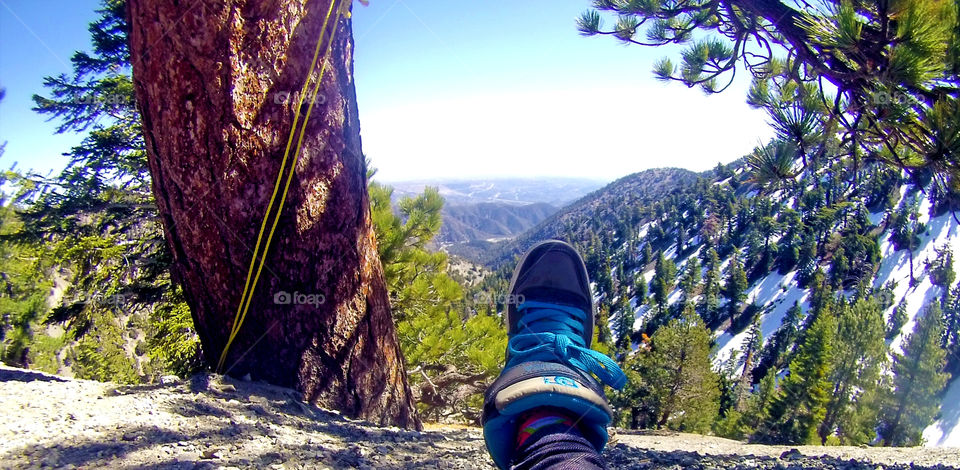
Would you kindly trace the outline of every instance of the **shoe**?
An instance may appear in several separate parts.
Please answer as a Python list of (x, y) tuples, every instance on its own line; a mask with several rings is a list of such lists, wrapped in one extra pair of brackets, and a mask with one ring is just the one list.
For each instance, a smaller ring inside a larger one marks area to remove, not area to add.
[(615, 362), (607, 356), (589, 349), (593, 333), (594, 308), (585, 263), (573, 247), (561, 241), (551, 240), (536, 245), (523, 256), (514, 271), (507, 300), (508, 340), (505, 365), (499, 377), (486, 391), (482, 419), (486, 446), (499, 468), (508, 468), (514, 452), (519, 417), (530, 410), (542, 407), (553, 407), (564, 411), (574, 418), (580, 432), (601, 452), (608, 438), (606, 427), (614, 414), (603, 393), (602, 383), (620, 389), (626, 383), (626, 377)]

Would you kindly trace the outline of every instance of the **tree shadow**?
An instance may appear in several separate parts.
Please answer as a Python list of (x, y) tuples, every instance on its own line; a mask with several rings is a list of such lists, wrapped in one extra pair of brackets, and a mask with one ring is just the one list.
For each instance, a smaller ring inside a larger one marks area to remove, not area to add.
[(185, 434), (148, 426), (120, 427), (100, 439), (76, 439), (72, 438), (41, 442), (19, 448), (5, 454), (0, 454), (0, 468), (12, 464), (12, 468), (45, 467), (83, 467), (89, 465), (93, 468), (109, 468), (111, 460), (124, 457), (143, 448), (185, 441), (191, 437)]
[(0, 382), (16, 381), (25, 382), (39, 381), (54, 382), (65, 382), (66, 380), (61, 378), (40, 372), (27, 370), (6, 368), (7, 367), (0, 367)]
[(32, 443), (0, 453), (0, 468), (27, 468), (40, 467), (186, 469), (234, 467), (243, 468), (267, 468), (280, 463), (288, 468), (443, 468), (453, 456), (463, 462), (484, 462), (485, 456), (479, 434), (451, 441), (449, 436), (438, 433), (423, 433), (395, 428), (379, 428), (368, 422), (351, 420), (301, 401), (296, 391), (259, 383), (235, 381), (226, 377), (199, 376), (178, 385), (119, 387), (105, 396), (106, 401), (121, 396), (149, 399), (159, 411), (157, 425), (138, 423), (116, 423), (84, 422), (81, 417), (69, 428), (37, 430)]

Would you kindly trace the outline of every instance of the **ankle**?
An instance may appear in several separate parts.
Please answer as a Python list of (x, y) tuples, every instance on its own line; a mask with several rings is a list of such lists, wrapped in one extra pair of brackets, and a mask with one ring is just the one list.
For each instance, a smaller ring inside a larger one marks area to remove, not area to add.
[(526, 411), (517, 421), (519, 424), (517, 433), (516, 445), (518, 449), (534, 435), (542, 431), (563, 432), (574, 432), (580, 434), (577, 428), (576, 421), (565, 411), (560, 409), (549, 407), (543, 407)]

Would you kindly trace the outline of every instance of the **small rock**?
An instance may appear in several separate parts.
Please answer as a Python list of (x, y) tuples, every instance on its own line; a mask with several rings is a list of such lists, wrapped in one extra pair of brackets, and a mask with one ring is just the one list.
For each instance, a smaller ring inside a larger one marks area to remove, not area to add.
[(786, 451), (781, 454), (780, 459), (785, 460), (797, 460), (803, 458), (803, 456), (797, 448), (793, 448), (787, 451)]
[(219, 458), (218, 450), (216, 449), (207, 449), (201, 452), (201, 459), (215, 459)]
[(170, 385), (179, 383), (182, 379), (175, 375), (166, 375), (160, 377), (159, 383), (162, 385)]

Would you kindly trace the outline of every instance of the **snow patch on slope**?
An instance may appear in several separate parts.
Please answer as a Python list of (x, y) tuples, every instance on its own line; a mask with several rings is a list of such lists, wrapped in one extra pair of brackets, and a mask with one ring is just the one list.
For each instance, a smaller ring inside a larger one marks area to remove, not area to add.
[[(754, 302), (766, 305), (765, 311), (760, 314), (761, 330), (765, 342), (779, 327), (786, 313), (795, 302), (805, 303), (808, 295), (807, 291), (798, 287), (794, 281), (796, 270), (783, 275), (774, 272), (753, 284), (747, 292), (747, 303)], [(735, 336), (726, 331), (720, 332), (716, 335), (717, 350), (713, 358), (715, 366), (728, 360), (734, 351), (739, 351), (749, 334), (749, 327)]]
[(931, 447), (960, 447), (960, 380), (954, 380), (948, 386), (947, 391), (944, 395), (941, 408), (941, 418), (925, 429), (923, 436), (926, 446)]
[[(919, 314), (923, 311), (924, 306), (941, 295), (941, 289), (933, 285), (925, 270), (926, 261), (932, 261), (937, 257), (934, 248), (950, 246), (955, 254), (960, 252), (960, 229), (949, 213), (929, 219), (929, 202), (924, 198), (920, 208), (920, 221), (926, 224), (928, 231), (921, 236), (920, 248), (913, 254), (914, 276), (918, 281), (914, 287), (910, 287), (910, 268), (909, 253), (905, 250), (895, 251), (889, 231), (881, 241), (882, 262), (876, 277), (875, 287), (882, 287), (889, 281), (895, 282), (893, 304), (885, 313), (885, 318), (889, 320), (901, 298), (906, 301), (908, 320), (901, 330), (901, 334), (897, 335), (890, 343), (891, 351), (902, 352), (903, 342), (906, 335), (913, 331)], [(925, 429), (923, 435), (927, 446), (960, 446), (960, 381), (955, 376), (949, 385), (941, 403), (941, 418)], [(960, 256), (954, 256), (954, 271), (960, 271)]]

